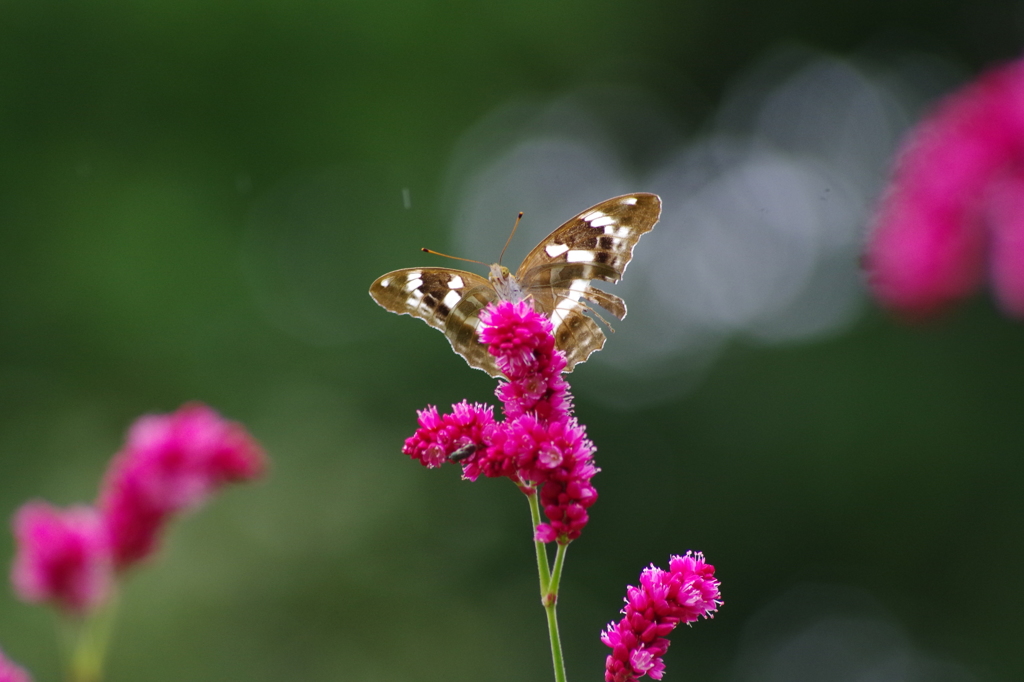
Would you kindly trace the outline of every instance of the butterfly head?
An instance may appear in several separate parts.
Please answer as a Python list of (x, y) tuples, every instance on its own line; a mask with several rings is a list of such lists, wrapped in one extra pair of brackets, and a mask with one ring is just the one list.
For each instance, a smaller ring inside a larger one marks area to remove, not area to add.
[(504, 280), (506, 280), (511, 277), (511, 271), (506, 267), (499, 264), (491, 264), (490, 267), (489, 280), (493, 283)]
[(490, 264), (489, 280), (494, 288), (500, 300), (517, 302), (523, 299), (523, 292), (519, 282), (507, 267), (499, 264)]

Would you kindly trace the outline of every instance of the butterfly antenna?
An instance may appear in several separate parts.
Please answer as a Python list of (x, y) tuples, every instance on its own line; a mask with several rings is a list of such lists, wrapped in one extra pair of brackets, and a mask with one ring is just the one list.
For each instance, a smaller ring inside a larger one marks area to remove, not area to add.
[(488, 264), (476, 260), (453, 256), (446, 254), (441, 253), (431, 249), (426, 248), (422, 248), (421, 251), (434, 255), (441, 256), (447, 258), (480, 264), (485, 266)]
[(519, 223), (522, 218), (524, 214), (520, 211), (509, 236), (504, 247), (503, 248), (498, 260), (498, 264), (500, 264), (504, 254), (514, 235)]

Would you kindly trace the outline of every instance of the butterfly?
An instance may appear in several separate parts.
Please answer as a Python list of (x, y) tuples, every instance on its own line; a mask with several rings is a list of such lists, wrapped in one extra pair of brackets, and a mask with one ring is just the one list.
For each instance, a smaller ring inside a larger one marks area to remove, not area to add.
[(478, 339), (479, 312), (489, 303), (504, 300), (513, 302), (532, 298), (534, 309), (552, 319), (557, 347), (566, 353), (567, 373), (604, 345), (606, 338), (600, 327), (586, 312), (592, 310), (586, 303), (598, 305), (620, 320), (626, 315), (626, 306), (621, 298), (592, 286), (590, 282), (595, 279), (614, 283), (620, 280), (640, 237), (652, 229), (660, 218), (661, 200), (656, 194), (636, 193), (608, 199), (578, 214), (553, 231), (528, 254), (514, 275), (501, 264), (491, 264), (488, 278), (463, 270), (435, 267), (410, 268), (389, 272), (372, 283), (369, 293), (376, 302), (389, 311), (416, 317), (444, 333), (454, 350), (472, 366), (496, 377), (503, 376), (490, 353)]

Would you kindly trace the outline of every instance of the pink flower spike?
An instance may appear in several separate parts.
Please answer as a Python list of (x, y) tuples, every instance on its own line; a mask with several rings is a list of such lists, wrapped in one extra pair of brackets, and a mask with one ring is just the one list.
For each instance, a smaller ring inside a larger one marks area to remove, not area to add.
[(111, 552), (106, 531), (96, 509), (82, 506), (61, 510), (39, 500), (23, 505), (16, 514), (13, 523), (17, 552), (10, 576), (18, 597), (26, 602), (50, 602), (68, 612), (81, 615), (102, 604), (109, 593), (112, 580)]
[(1006, 313), (1024, 318), (1024, 252), (1021, 223), (1024, 188), (1019, 179), (1024, 162), (1024, 59), (991, 70), (944, 100), (912, 133), (898, 158), (893, 176), (878, 209), (867, 248), (866, 262), (871, 288), (883, 304), (911, 318), (930, 315), (973, 292), (983, 280), (986, 267), (990, 270), (993, 285)]
[(123, 569), (150, 554), (156, 548), (162, 527), (172, 515), (200, 504), (215, 491), (227, 483), (251, 480), (261, 475), (266, 467), (265, 457), (260, 446), (241, 425), (223, 419), (215, 411), (201, 404), (187, 404), (173, 414), (144, 416), (136, 421), (129, 430), (126, 444), (114, 459), (106, 475), (100, 498), (100, 507), (111, 538), (117, 569)]
[(684, 555), (671, 556), (669, 571), (652, 566), (644, 570), (640, 577), (640, 587), (627, 586), (626, 606), (621, 611), (624, 616), (618, 623), (610, 623), (601, 636), (601, 641), (613, 650), (606, 660), (605, 682), (634, 682), (645, 675), (657, 680), (663, 676), (664, 664), (662, 657), (668, 649), (669, 641), (665, 637), (680, 623), (690, 623), (701, 617), (710, 617), (722, 603), (719, 590), (719, 581), (714, 578), (714, 567), (706, 563), (701, 553), (688, 552)]
[(516, 303), (505, 301), (489, 305), (480, 312), (479, 335), (507, 379), (499, 384), (495, 394), (503, 402), (505, 421), (496, 422), (491, 407), (463, 402), (442, 416), (433, 405), (418, 413), (419, 428), (405, 443), (402, 451), (431, 469), (451, 460), (463, 465), (463, 477), (474, 481), (480, 476), (509, 478), (527, 495), (539, 490), (540, 503), (549, 521), (534, 528), (537, 541), (567, 543), (578, 537), (589, 519), (587, 510), (598, 498), (590, 479), (600, 470), (593, 463), (594, 446), (586, 436), (586, 431), (572, 416), (572, 400), (567, 382), (561, 377), (566, 365), (564, 352), (557, 350), (550, 320), (534, 310), (530, 298)]
[(0, 682), (32, 682), (30, 675), (22, 668), (18, 666), (5, 657), (2, 651), (0, 651)]

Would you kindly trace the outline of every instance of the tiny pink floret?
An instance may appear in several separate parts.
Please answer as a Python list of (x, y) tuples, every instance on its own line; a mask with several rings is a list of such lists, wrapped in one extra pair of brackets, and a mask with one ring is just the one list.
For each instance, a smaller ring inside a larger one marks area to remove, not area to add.
[(211, 409), (201, 404), (187, 404), (173, 414), (143, 416), (131, 426), (124, 448), (115, 456), (107, 473), (100, 497), (100, 507), (111, 538), (116, 567), (121, 570), (150, 554), (156, 547), (162, 527), (172, 515), (199, 505), (224, 484), (254, 479), (263, 473), (266, 463), (262, 449), (241, 425), (224, 419)]
[(624, 617), (617, 623), (610, 623), (601, 634), (601, 641), (613, 650), (606, 660), (605, 682), (634, 682), (645, 675), (657, 680), (662, 678), (664, 671), (663, 657), (669, 646), (667, 635), (680, 623), (691, 623), (702, 617), (709, 618), (722, 604), (718, 581), (714, 576), (714, 567), (706, 563), (702, 553), (688, 552), (684, 555), (671, 556), (668, 572), (652, 565), (641, 573), (639, 587), (627, 586), (626, 605), (621, 612)]
[(66, 612), (81, 615), (101, 605), (108, 595), (112, 582), (112, 556), (107, 534), (99, 514), (94, 508), (82, 506), (61, 510), (39, 500), (23, 505), (16, 514), (13, 523), (17, 552), (12, 569), (11, 578), (16, 593), (20, 599), (29, 602), (50, 602)]
[(0, 682), (32, 682), (32, 678), (27, 671), (11, 661), (0, 650)]

